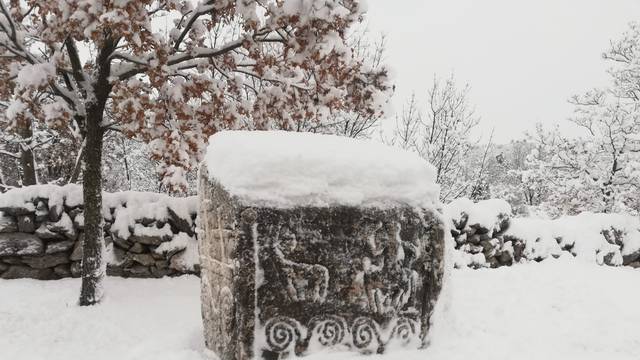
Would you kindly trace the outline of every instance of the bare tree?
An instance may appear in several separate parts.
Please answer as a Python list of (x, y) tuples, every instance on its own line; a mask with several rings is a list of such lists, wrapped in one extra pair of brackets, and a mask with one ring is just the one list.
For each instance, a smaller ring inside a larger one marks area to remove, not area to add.
[[(378, 126), (381, 118), (381, 114), (366, 114), (349, 111), (340, 111), (332, 114), (326, 122), (319, 123), (311, 121), (300, 121), (297, 125), (296, 131), (303, 131), (339, 135), (354, 138), (370, 138), (375, 130)], [(375, 40), (371, 40), (371, 35), (366, 26), (362, 25), (355, 28), (346, 39), (347, 44), (351, 47), (354, 57), (363, 63), (371, 71), (377, 71), (384, 66), (384, 58), (387, 40), (385, 36), (381, 35)], [(386, 102), (386, 99), (372, 99), (375, 101), (382, 102)]]
[(436, 168), (436, 180), (441, 186), (441, 197), (443, 201), (467, 194), (473, 183), (469, 176), (468, 171), (462, 164), (474, 146), (478, 142), (470, 140), (471, 130), (478, 125), (479, 120), (469, 102), (469, 95), (470, 87), (466, 85), (460, 89), (456, 86), (454, 75), (443, 81), (435, 77), (433, 84), (427, 94), (426, 109), (423, 113), (419, 111), (415, 96), (412, 96), (400, 115), (396, 117), (396, 124), (391, 142), (403, 148), (415, 151)]
[(417, 141), (421, 135), (420, 131), (422, 130), (422, 118), (416, 101), (415, 94), (412, 94), (408, 102), (403, 107), (401, 114), (396, 116), (395, 122), (395, 127), (393, 132), (393, 136), (390, 141), (391, 144), (398, 146), (406, 150), (415, 150)]

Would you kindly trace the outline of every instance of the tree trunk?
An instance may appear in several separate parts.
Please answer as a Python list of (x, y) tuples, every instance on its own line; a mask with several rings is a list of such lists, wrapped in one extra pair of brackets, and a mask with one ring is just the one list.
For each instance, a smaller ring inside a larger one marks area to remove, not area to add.
[[(106, 103), (112, 88), (109, 82), (110, 68), (110, 56), (116, 48), (118, 41), (107, 36), (95, 62), (98, 66), (97, 77), (93, 87), (93, 100), (87, 108), (87, 115), (85, 125), (86, 136), (85, 137), (83, 183), (83, 193), (85, 212), (85, 235), (83, 243), (82, 276), (82, 284), (79, 302), (81, 306), (97, 304), (101, 299), (103, 294), (103, 280), (106, 275), (106, 264), (103, 258), (105, 251), (103, 228), (104, 219), (102, 213), (102, 151), (104, 131), (102, 122)], [(75, 58), (77, 64), (73, 68), (80, 69), (79, 60)], [(75, 49), (74, 46), (66, 45), (70, 48)], [(73, 51), (76, 58), (78, 54)], [(104, 34), (110, 34), (107, 30)]]
[(5, 191), (7, 182), (6, 181), (2, 168), (0, 166), (0, 193), (6, 192)]
[(78, 152), (75, 163), (74, 162), (74, 167), (67, 183), (74, 183), (78, 182), (78, 181), (82, 167), (82, 160), (84, 156), (86, 145), (86, 138), (82, 143)]
[(127, 157), (127, 151), (126, 144), (124, 139), (120, 139), (121, 141), (122, 148), (123, 152), (123, 157), (125, 169), (125, 172), (128, 185), (128, 190), (131, 190), (131, 181), (130, 174)]
[(22, 169), (22, 185), (26, 186), (38, 184), (37, 183), (35, 164), (35, 159), (31, 145), (33, 134), (31, 122), (32, 121), (26, 120), (18, 122), (18, 127), (17, 131), (22, 141), (19, 146), (20, 154), (20, 162)]
[(82, 284), (79, 302), (80, 306), (92, 305), (98, 303), (103, 295), (102, 282), (106, 272), (106, 265), (103, 258), (104, 248), (102, 205), (102, 174), (101, 169), (103, 134), (101, 126), (103, 109), (100, 105), (95, 108), (90, 108), (87, 113), (86, 126), (86, 145), (84, 153), (85, 166), (83, 174), (83, 186), (85, 226), (84, 233), (82, 267)]

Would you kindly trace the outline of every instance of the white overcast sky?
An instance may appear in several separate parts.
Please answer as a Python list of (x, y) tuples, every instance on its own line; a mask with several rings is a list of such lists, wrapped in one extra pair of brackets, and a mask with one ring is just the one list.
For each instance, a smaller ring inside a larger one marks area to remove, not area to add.
[(396, 91), (393, 101), (394, 110), (399, 111), (412, 92), (423, 99), (435, 73), (444, 78), (454, 71), (459, 84), (469, 83), (472, 88), (471, 100), (482, 119), (479, 131), (486, 137), (495, 128), (494, 140), (499, 143), (522, 137), (524, 130), (533, 130), (536, 121), (551, 126), (558, 123), (565, 132), (573, 131), (567, 120), (573, 109), (566, 101), (570, 96), (608, 83), (607, 66), (600, 56), (611, 40), (617, 38), (632, 20), (640, 21), (640, 0), (368, 0), (368, 25), (373, 33), (387, 34), (387, 62), (393, 69)]

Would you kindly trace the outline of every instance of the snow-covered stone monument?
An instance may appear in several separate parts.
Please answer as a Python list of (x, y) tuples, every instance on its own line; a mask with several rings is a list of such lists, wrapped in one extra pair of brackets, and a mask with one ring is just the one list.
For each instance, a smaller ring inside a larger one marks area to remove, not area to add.
[(223, 360), (237, 360), (253, 358), (278, 359), (293, 355), (303, 355), (327, 348), (380, 354), (392, 348), (424, 346), (430, 318), (442, 286), (444, 249), (444, 224), (437, 210), (438, 192), (432, 167), (415, 155), (374, 142), (306, 133), (264, 132), (222, 132), (212, 137), (200, 174), (199, 202), (202, 308), (206, 345)]

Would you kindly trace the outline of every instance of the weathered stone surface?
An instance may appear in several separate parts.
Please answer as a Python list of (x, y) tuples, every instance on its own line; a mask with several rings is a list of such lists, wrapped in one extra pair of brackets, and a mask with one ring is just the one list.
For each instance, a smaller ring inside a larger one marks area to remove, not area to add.
[(19, 265), (23, 264), (21, 257), (2, 257), (2, 261), (8, 264), (15, 265)]
[(634, 268), (640, 268), (640, 261), (636, 261), (628, 264), (626, 265)]
[(54, 273), (52, 269), (35, 269), (28, 266), (16, 265), (12, 265), (11, 267), (0, 275), (0, 278), (5, 279), (14, 279), (29, 278), (43, 280), (47, 280), (55, 278)]
[(26, 215), (21, 215), (17, 217), (18, 222), (18, 226), (19, 232), (30, 233), (34, 233), (36, 229), (35, 224), (35, 219), (34, 215), (30, 214)]
[(117, 236), (113, 234), (111, 236), (114, 243), (119, 247), (126, 250), (126, 249), (130, 249), (132, 246), (132, 244), (128, 241)]
[(61, 206), (50, 206), (49, 209), (48, 213), (48, 217), (49, 221), (54, 222), (55, 222), (59, 221), (63, 213), (63, 207)]
[[(80, 277), (82, 272), (81, 263), (82, 262), (72, 262), (70, 268), (71, 273), (72, 277)], [(107, 272), (109, 268), (109, 266), (108, 265), (107, 268)]]
[(10, 267), (10, 265), (2, 262), (1, 260), (0, 262), (0, 273), (4, 272), (6, 270)]
[(70, 216), (72, 220), (75, 220), (78, 215), (83, 214), (84, 214), (84, 212), (83, 208), (79, 207), (75, 207), (77, 208), (70, 209), (68, 212), (69, 217)]
[(149, 249), (151, 250), (150, 255), (156, 260), (160, 260), (164, 259), (169, 258), (172, 256), (170, 255), (166, 255), (159, 253), (155, 252), (155, 250), (153, 249)]
[(155, 260), (152, 255), (146, 254), (135, 254), (131, 255), (132, 260), (139, 264), (146, 266), (154, 265), (155, 264)]
[(66, 253), (58, 253), (57, 254), (29, 257), (25, 256), (22, 260), (26, 264), (33, 268), (41, 269), (48, 268), (52, 268), (58, 265), (63, 264), (69, 263), (71, 261)]
[(467, 238), (467, 242), (474, 245), (480, 245), (481, 241), (481, 236), (477, 234), (469, 235), (468, 233)]
[(156, 268), (160, 269), (164, 269), (169, 267), (168, 261), (166, 260), (156, 260), (154, 264)]
[(511, 266), (513, 262), (513, 259), (511, 253), (508, 251), (501, 251), (497, 256), (497, 258), (501, 265)]
[(138, 277), (151, 277), (151, 272), (148, 266), (137, 265), (126, 269), (131, 276)]
[(499, 260), (496, 257), (492, 256), (485, 259), (491, 268), (496, 268), (500, 266)]
[(612, 227), (609, 229), (602, 230), (601, 234), (602, 234), (606, 241), (611, 244), (617, 245), (621, 247), (623, 246), (623, 243), (624, 231)]
[(152, 267), (151, 268), (151, 273), (154, 277), (159, 278), (171, 275), (173, 272), (173, 270), (166, 268), (157, 268), (154, 266)]
[(158, 245), (162, 243), (163, 242), (169, 241), (171, 240), (171, 236), (167, 235), (133, 235), (128, 239), (134, 243), (138, 243), (148, 245)]
[(423, 347), (434, 305), (442, 285), (444, 241), (444, 226), (435, 213), (407, 208), (381, 209), (344, 207), (279, 209), (245, 207), (235, 201), (217, 184), (209, 182), (204, 170), (200, 180), (201, 201), (199, 217), (203, 232), (199, 243), (202, 285), (202, 307), (206, 345), (223, 360), (237, 360), (255, 357), (273, 359), (304, 354), (310, 349), (329, 347), (356, 350), (365, 353), (382, 353), (388, 348), (399, 346)]
[(523, 241), (515, 240), (513, 242), (514, 256), (513, 254), (514, 260), (515, 262), (519, 262), (523, 256), (526, 246)]
[(65, 240), (67, 241), (62, 241), (49, 243), (47, 244), (45, 253), (48, 254), (52, 254), (61, 252), (65, 252), (73, 248), (76, 242), (69, 240)]
[(110, 276), (119, 276), (121, 277), (125, 276), (125, 273), (122, 267), (110, 264), (108, 264), (107, 267), (107, 275)]
[(61, 240), (65, 239), (65, 236), (59, 233), (51, 231), (46, 224), (42, 224), (36, 231), (35, 233), (40, 239), (47, 240)]
[(604, 255), (603, 260), (604, 264), (612, 266), (616, 266), (616, 262), (614, 260), (616, 253), (614, 252), (608, 252), (608, 253)]
[(31, 234), (19, 233), (0, 233), (0, 257), (5, 256), (17, 256), (43, 254), (44, 250), (44, 243), (36, 236)]
[(628, 265), (635, 262), (640, 259), (640, 250), (637, 251), (630, 254), (624, 255), (623, 256), (623, 265)]
[(173, 269), (180, 273), (197, 273), (200, 271), (192, 266), (197, 266), (197, 264), (191, 264), (187, 261), (184, 260), (187, 255), (186, 251), (181, 251), (170, 257), (169, 268)]
[(70, 260), (75, 261), (80, 261), (82, 258), (83, 254), (83, 250), (82, 246), (83, 242), (81, 238), (80, 240), (76, 241), (74, 245), (74, 248), (70, 256)]
[(116, 246), (113, 246), (113, 256), (116, 263), (121, 264), (126, 258), (126, 252)]
[(134, 253), (141, 253), (146, 250), (145, 249), (144, 245), (143, 245), (139, 243), (134, 243), (129, 249), (128, 247), (128, 251)]
[(84, 213), (80, 213), (73, 218), (73, 223), (75, 228), (80, 230), (84, 230)]
[(48, 218), (49, 211), (47, 206), (44, 201), (38, 201), (36, 206), (35, 217), (35, 221), (39, 223), (46, 221)]
[(147, 227), (155, 223), (157, 219), (144, 217), (142, 218), (137, 220), (137, 222)]
[(67, 239), (74, 240), (77, 238), (77, 232), (70, 217), (65, 213), (63, 212), (58, 222), (52, 223), (46, 226), (52, 232), (64, 235)]
[(63, 278), (72, 276), (70, 269), (70, 264), (61, 264), (53, 268), (54, 273), (60, 277)]
[(179, 216), (169, 207), (168, 210), (169, 220), (179, 231), (184, 232), (192, 236), (195, 234), (192, 228), (190, 223), (185, 219)]
[(26, 203), (21, 206), (0, 206), (0, 212), (14, 216), (16, 216), (28, 214), (34, 211), (35, 209), (31, 203)]
[(7, 233), (16, 232), (18, 231), (18, 227), (17, 222), (13, 216), (7, 215), (0, 213), (0, 233)]

